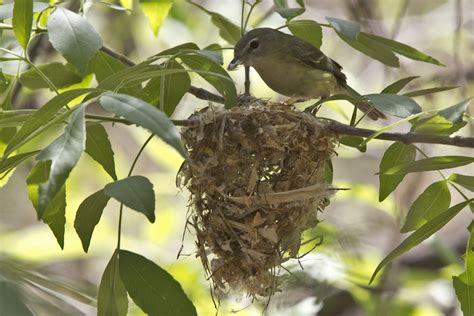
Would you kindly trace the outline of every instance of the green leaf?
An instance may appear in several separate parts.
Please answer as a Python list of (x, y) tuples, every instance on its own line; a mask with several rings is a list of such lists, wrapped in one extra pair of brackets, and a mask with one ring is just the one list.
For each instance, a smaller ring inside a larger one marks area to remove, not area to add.
[(453, 286), (457, 297), (460, 303), (463, 315), (467, 316), (474, 315), (474, 299), (473, 301), (474, 295), (474, 285), (469, 285), (462, 281), (460, 277), (453, 276)]
[(28, 194), (30, 200), (37, 213), (38, 219), (42, 219), (49, 226), (56, 238), (61, 248), (64, 248), (64, 233), (65, 217), (66, 199), (65, 186), (62, 186), (59, 191), (48, 205), (45, 211), (41, 211), (39, 208), (39, 189), (40, 185), (48, 180), (51, 168), (51, 161), (39, 161), (30, 171), (26, 179)]
[(103, 96), (100, 99), (101, 106), (107, 111), (112, 112), (132, 122), (137, 125), (147, 129), (177, 150), (183, 157), (187, 158), (187, 153), (181, 141), (180, 135), (174, 125), (165, 114), (148, 103), (134, 97), (122, 94), (114, 94), (110, 93)]
[(95, 76), (98, 83), (102, 82), (106, 78), (118, 72), (127, 68), (128, 67), (117, 59), (99, 50), (89, 62), (88, 67), (89, 65), (88, 71), (92, 72)]
[(419, 244), (426, 239), (439, 230), (453, 218), (466, 206), (473, 201), (472, 199), (458, 204), (450, 208), (429, 221), (413, 233), (407, 238), (398, 246), (387, 255), (380, 263), (376, 268), (368, 284), (372, 283), (378, 272), (387, 264)]
[(94, 160), (101, 164), (105, 171), (111, 176), (113, 180), (117, 180), (117, 177), (115, 169), (114, 154), (106, 131), (104, 127), (100, 124), (96, 124), (87, 126), (86, 131), (86, 145), (85, 149), (86, 153), (90, 155)]
[(219, 30), (219, 35), (225, 40), (231, 44), (235, 45), (241, 37), (241, 32), (240, 27), (236, 25), (229, 20), (225, 17), (218, 13), (207, 10), (206, 8), (191, 1), (188, 1), (192, 4), (211, 16), (211, 21)]
[(385, 171), (383, 174), (388, 175), (403, 173), (419, 172), (445, 169), (454, 168), (466, 165), (474, 162), (474, 157), (458, 156), (441, 156), (437, 157), (432, 157), (397, 165)]
[(468, 176), (455, 173), (451, 175), (449, 175), (451, 176), (447, 179), (462, 186), (468, 190), (472, 192), (474, 192), (474, 176)]
[(471, 97), (457, 104), (442, 110), (437, 113), (439, 115), (454, 123), (458, 123), (462, 122), (462, 119), (464, 114), (467, 109), (467, 108), (470, 103), (474, 98), (474, 97)]
[(198, 54), (203, 55), (208, 58), (214, 61), (220, 65), (223, 65), (224, 61), (223, 60), (223, 55), (222, 50), (223, 50), (221, 46), (217, 44), (211, 44), (202, 49), (197, 51)]
[(327, 19), (340, 38), (352, 47), (370, 57), (392, 67), (399, 67), (399, 60), (391, 50), (365, 36), (361, 36), (360, 25), (356, 23), (335, 18), (327, 18)]
[(367, 148), (367, 146), (366, 145), (360, 146), (364, 141), (365, 140), (361, 137), (353, 136), (344, 136), (339, 139), (340, 143), (346, 146), (352, 147), (357, 149), (361, 152), (366, 152)]
[[(469, 285), (472, 286), (474, 285), (474, 221), (472, 221), (468, 227), (468, 230), (470, 235), (468, 243), (466, 248), (465, 261), (465, 266), (466, 268), (465, 275), (460, 277)], [(470, 293), (474, 294), (473, 292)]]
[(409, 83), (413, 80), (419, 78), (419, 76), (412, 76), (404, 78), (403, 78), (395, 82), (384, 88), (381, 92), (382, 93), (393, 94), (397, 94)]
[(64, 184), (74, 166), (75, 166), (85, 148), (85, 106), (81, 104), (74, 112), (68, 125), (65, 129), (63, 134), (39, 153), (37, 160), (44, 161), (51, 161), (51, 166), (48, 180), (39, 186), (38, 209), (41, 218), (44, 214), (44, 212)]
[(143, 214), (153, 223), (155, 220), (155, 199), (153, 186), (149, 180), (142, 176), (130, 176), (130, 177), (107, 184), (104, 188), (104, 192), (107, 196), (112, 197), (132, 209)]
[(441, 66), (446, 66), (434, 58), (421, 52), (418, 50), (408, 45), (383, 37), (371, 34), (361, 32), (361, 36), (369, 38), (375, 42), (379, 43), (393, 51), (399, 54), (414, 60), (430, 63)]
[(458, 86), (449, 86), (447, 87), (438, 87), (426, 89), (418, 90), (402, 94), (409, 97), (415, 97), (422, 96), (435, 93), (446, 91), (458, 88)]
[(173, 0), (140, 0), (140, 6), (143, 12), (147, 17), (150, 23), (152, 29), (155, 36), (157, 36), (160, 28), (164, 20), (168, 14), (173, 4)]
[(127, 293), (119, 273), (119, 264), (118, 251), (115, 251), (107, 265), (102, 276), (99, 289), (97, 304), (97, 316), (126, 316), (128, 309), (128, 300)]
[[(159, 105), (160, 110), (166, 113), (167, 116), (171, 116), (179, 102), (189, 89), (191, 83), (190, 80), (189, 75), (181, 65), (176, 60), (171, 60), (166, 63), (165, 69), (180, 69), (184, 71), (177, 73), (162, 76), (162, 77), (151, 79), (142, 92), (146, 95), (146, 100), (153, 105)], [(160, 104), (162, 100), (164, 104)]]
[(100, 36), (86, 19), (71, 11), (57, 6), (55, 10), (50, 16), (47, 25), (49, 39), (53, 47), (65, 57), (67, 61), (76, 67), (80, 74), (85, 74), (89, 61), (102, 46), (102, 40)]
[(55, 236), (58, 243), (63, 250), (64, 248), (64, 238), (66, 218), (65, 219), (66, 203), (66, 195), (65, 186), (63, 185), (59, 191), (49, 203), (47, 207), (42, 216), (43, 222), (47, 224), (50, 228)]
[(409, 117), (411, 115), (419, 113), (422, 111), (421, 107), (413, 100), (406, 96), (393, 94), (385, 94), (370, 94), (364, 96), (378, 109), (385, 113), (391, 114), (398, 117), (405, 118)]
[(15, 168), (20, 164), (37, 154), (40, 151), (30, 151), (32, 152), (27, 152), (18, 154), (14, 156), (9, 157), (3, 160), (0, 160), (0, 174), (4, 173), (10, 169)]
[(180, 315), (187, 316), (198, 315), (193, 304), (186, 295), (181, 286), (171, 275), (153, 262), (140, 255), (124, 250), (119, 250), (119, 266), (120, 276), (130, 296), (139, 307), (146, 313), (152, 315), (171, 316)]
[(324, 177), (327, 184), (332, 184), (333, 182), (333, 165), (331, 160), (329, 159), (328, 158), (325, 162)]
[(305, 8), (276, 8), (275, 11), (276, 12), (282, 17), (288, 21), (304, 13), (305, 12)]
[[(204, 71), (209, 73), (198, 73), (198, 74), (216, 88), (219, 93), (225, 98), (225, 105), (227, 109), (235, 105), (237, 101), (237, 94), (235, 86), (227, 72), (218, 64), (212, 60), (203, 56), (195, 55), (183, 55), (185, 56), (180, 56), (181, 60), (189, 67), (193, 70), (198, 71)], [(214, 73), (220, 76), (218, 76), (211, 74), (210, 73)]]
[[(14, 3), (5, 3), (7, 4), (0, 5), (0, 20), (3, 20), (8, 19), (13, 17), (13, 9)], [(47, 8), (49, 7), (48, 3), (38, 2), (33, 2), (33, 12), (37, 12), (42, 11)]]
[(24, 143), (29, 139), (34, 132), (38, 132), (40, 129), (45, 130), (45, 127), (51, 126), (47, 122), (63, 107), (69, 102), (78, 97), (89, 92), (93, 91), (93, 89), (78, 89), (74, 90), (70, 90), (55, 96), (51, 99), (28, 119), (21, 128), (15, 135), (9, 143), (5, 151), (5, 155), (7, 155)]
[(393, 175), (385, 175), (384, 172), (389, 169), (393, 167), (398, 165), (415, 161), (416, 153), (416, 147), (413, 145), (406, 145), (402, 143), (395, 142), (387, 149), (380, 163), (379, 171), (379, 202), (383, 201), (389, 194), (395, 190), (397, 186), (401, 183), (406, 174), (405, 173), (401, 173)]
[(413, 132), (424, 133), (430, 133), (444, 135), (450, 135), (456, 131), (460, 128), (464, 126), (464, 124), (457, 124), (455, 125), (451, 122), (445, 118), (439, 115), (435, 115), (430, 117), (417, 119), (414, 123), (412, 130)]
[(109, 196), (105, 195), (104, 190), (99, 190), (85, 199), (80, 205), (77, 211), (75, 220), (74, 227), (77, 233), (81, 240), (82, 245), (85, 252), (88, 252), (89, 247), (91, 238), (95, 227), (98, 223), (101, 217), (103, 210), (106, 206), (110, 198)]
[(13, 17), (12, 21), (14, 33), (18, 41), (25, 51), (26, 50), (31, 34), (33, 19), (33, 0), (15, 0), (13, 10)]
[(326, 17), (327, 20), (338, 34), (340, 34), (349, 39), (356, 42), (361, 31), (361, 28), (359, 24), (351, 21), (348, 21), (336, 18)]
[(311, 20), (298, 20), (296, 21), (292, 21), (288, 24), (288, 28), (292, 34), (310, 43), (315, 47), (320, 48), (322, 44), (322, 29), (320, 25), (316, 22)]
[(432, 184), (415, 200), (409, 211), (404, 225), (401, 229), (401, 233), (405, 233), (417, 229), (427, 222), (448, 209), (451, 201), (451, 196), (446, 181), (440, 181)]
[(18, 286), (12, 282), (7, 281), (2, 278), (0, 281), (0, 299), (1, 297), (0, 315), (30, 316), (35, 315), (28, 307), (25, 303), (26, 299), (20, 290)]
[[(44, 74), (53, 83), (55, 87), (60, 88), (64, 88), (80, 82), (82, 81), (82, 78), (72, 69), (66, 65), (56, 62), (52, 63), (37, 66)], [(19, 80), (22, 85), (28, 88), (33, 90), (35, 89), (50, 88), (50, 87), (37, 72), (35, 69), (29, 69), (21, 74)]]

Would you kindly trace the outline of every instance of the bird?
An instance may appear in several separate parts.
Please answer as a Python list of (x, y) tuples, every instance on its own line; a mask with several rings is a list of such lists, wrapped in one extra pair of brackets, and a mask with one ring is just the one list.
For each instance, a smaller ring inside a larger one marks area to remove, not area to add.
[(294, 102), (298, 100), (323, 99), (337, 93), (345, 94), (356, 100), (355, 106), (374, 120), (380, 119), (387, 119), (385, 115), (366, 100), (357, 92), (348, 85), (346, 76), (342, 71), (342, 66), (332, 59), (328, 57), (320, 50), (307, 41), (271, 28), (255, 28), (244, 35), (236, 44), (234, 50), (234, 57), (228, 65), (228, 70), (234, 70), (240, 65), (251, 67), (255, 69), (266, 84), (273, 90), (290, 98)]

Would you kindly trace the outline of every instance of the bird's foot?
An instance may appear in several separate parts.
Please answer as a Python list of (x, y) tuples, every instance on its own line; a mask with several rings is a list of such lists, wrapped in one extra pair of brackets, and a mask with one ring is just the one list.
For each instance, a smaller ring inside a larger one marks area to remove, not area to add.
[(304, 102), (308, 100), (309, 99), (307, 99), (300, 97), (290, 97), (290, 98), (283, 102), (283, 104), (288, 105), (294, 105), (295, 103)]

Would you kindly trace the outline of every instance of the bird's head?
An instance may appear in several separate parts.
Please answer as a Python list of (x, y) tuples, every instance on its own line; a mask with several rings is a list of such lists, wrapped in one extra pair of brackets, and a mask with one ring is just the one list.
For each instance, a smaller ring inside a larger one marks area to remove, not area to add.
[(276, 47), (280, 46), (283, 33), (270, 28), (258, 28), (250, 31), (243, 36), (237, 43), (234, 49), (234, 57), (228, 66), (227, 70), (234, 70), (240, 65), (253, 66), (258, 59), (265, 58), (274, 51)]

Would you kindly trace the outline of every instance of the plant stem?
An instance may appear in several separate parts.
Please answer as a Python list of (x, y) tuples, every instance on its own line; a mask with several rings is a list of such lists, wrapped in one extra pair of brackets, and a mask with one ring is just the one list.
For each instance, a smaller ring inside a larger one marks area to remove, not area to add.
[[(143, 152), (145, 148), (154, 136), (154, 134), (151, 134), (144, 143), (139, 150), (133, 161), (129, 171), (127, 177), (130, 177), (134, 169), (139, 158)], [(121, 246), (121, 233), (122, 227), (123, 207), (123, 203), (120, 204), (119, 215), (118, 229), (117, 244), (117, 249), (119, 250)]]

